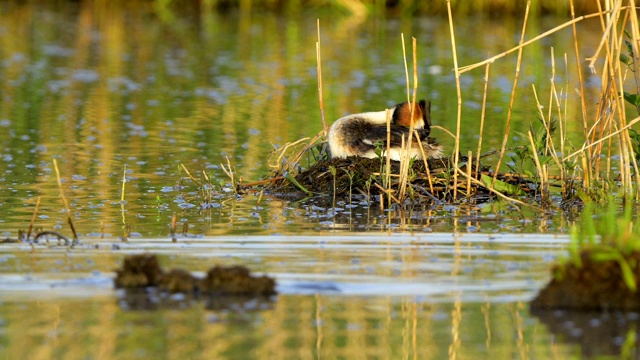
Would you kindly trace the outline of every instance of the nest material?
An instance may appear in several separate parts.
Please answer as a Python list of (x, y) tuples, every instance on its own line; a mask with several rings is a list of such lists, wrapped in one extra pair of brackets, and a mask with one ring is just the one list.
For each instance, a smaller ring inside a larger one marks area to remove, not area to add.
[[(336, 158), (318, 161), (307, 169), (302, 171), (295, 176), (295, 182), (281, 176), (276, 177), (269, 191), (273, 195), (289, 200), (298, 200), (309, 197), (327, 205), (335, 198), (337, 202), (350, 203), (350, 195), (362, 194), (374, 201), (380, 201), (378, 196), (385, 193), (384, 181), (386, 160), (382, 158), (369, 159), (369, 158), (354, 157)], [(408, 194), (412, 203), (448, 203), (471, 197), (477, 202), (485, 202), (493, 196), (487, 188), (477, 182), (469, 182), (462, 176), (457, 177), (456, 199), (453, 195), (454, 179), (453, 161), (448, 158), (428, 159), (428, 172), (423, 160), (415, 160), (409, 169), (408, 184)], [(498, 180), (513, 186), (517, 191), (531, 192), (535, 186), (529, 186), (532, 182), (512, 174), (498, 175)], [(466, 174), (470, 173), (474, 179), (481, 180), (483, 176), (493, 176), (487, 167), (474, 165), (468, 172), (466, 157), (460, 157), (459, 164), (460, 170)], [(400, 162), (391, 160), (391, 195), (396, 194), (400, 186), (398, 175), (400, 171)]]
[[(613, 260), (594, 260), (595, 254), (589, 250), (583, 250), (580, 254), (580, 267), (574, 262), (555, 265), (552, 270), (554, 277), (550, 282), (536, 297), (530, 304), (531, 310), (552, 309), (565, 309), (585, 311), (592, 310), (596, 311), (611, 310), (636, 311), (640, 310), (640, 295), (637, 291), (633, 292), (625, 282), (619, 261)], [(640, 252), (635, 251), (629, 254), (621, 255), (629, 266), (637, 289), (640, 284)]]

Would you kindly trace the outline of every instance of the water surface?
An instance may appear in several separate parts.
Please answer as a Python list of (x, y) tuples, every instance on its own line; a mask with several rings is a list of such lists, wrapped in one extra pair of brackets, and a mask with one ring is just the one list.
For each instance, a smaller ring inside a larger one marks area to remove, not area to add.
[[(53, 244), (3, 244), (0, 248), (0, 353), (2, 358), (437, 358), (563, 358), (580, 353), (618, 353), (634, 317), (614, 318), (619, 330), (603, 329), (594, 349), (574, 345), (594, 343), (587, 333), (610, 320), (587, 321), (585, 326), (556, 314), (567, 336), (528, 312), (527, 302), (548, 279), (548, 267), (565, 252), (571, 219), (555, 212), (543, 213), (498, 202), (466, 207), (449, 206), (383, 211), (368, 203), (329, 209), (253, 194), (236, 196), (220, 164), (231, 164), (238, 179), (247, 182), (269, 177), (275, 148), (323, 130), (318, 101), (316, 64), (317, 18), (321, 19), (324, 110), (328, 122), (348, 113), (383, 109), (407, 98), (401, 39), (418, 39), (419, 97), (431, 99), (433, 123), (454, 131), (457, 107), (449, 29), (446, 19), (373, 16), (364, 20), (324, 11), (264, 12), (157, 12), (151, 4), (111, 6), (81, 2), (50, 5), (0, 3), (0, 235), (14, 238), (30, 221), (38, 197), (42, 197), (35, 227), (71, 234), (66, 221), (70, 214), (82, 241), (74, 248)], [(280, 294), (271, 302), (237, 310), (207, 308), (206, 303), (176, 300), (172, 305), (138, 309), (111, 286), (113, 272), (125, 255), (144, 251), (160, 254), (163, 265), (202, 272), (215, 264), (241, 264), (276, 277)], [(520, 74), (511, 143), (521, 145), (518, 132), (527, 131), (538, 115), (531, 85), (547, 100), (552, 75), (551, 46), (555, 55), (555, 81), (568, 101), (566, 118), (579, 118), (572, 34), (568, 28), (528, 47)], [(518, 44), (520, 19), (456, 18), (457, 53), (461, 65), (474, 63)], [(483, 152), (500, 146), (515, 70), (514, 55), (491, 65)], [(484, 80), (484, 68), (463, 75), (462, 151), (476, 150)], [(579, 24), (581, 56), (591, 55), (600, 40), (597, 23)], [(199, 179), (206, 173), (214, 186), (212, 206), (202, 211), (203, 191), (186, 176), (181, 164)], [(527, 32), (534, 36), (565, 21), (557, 18), (531, 19)], [(53, 159), (58, 163), (63, 188), (71, 213), (67, 214), (58, 189)], [(569, 137), (579, 147), (580, 121), (567, 122)], [(170, 224), (174, 213), (178, 219), (178, 243), (171, 243)], [(597, 92), (598, 75), (586, 74), (588, 94)], [(450, 150), (453, 142), (442, 130), (432, 133)]]

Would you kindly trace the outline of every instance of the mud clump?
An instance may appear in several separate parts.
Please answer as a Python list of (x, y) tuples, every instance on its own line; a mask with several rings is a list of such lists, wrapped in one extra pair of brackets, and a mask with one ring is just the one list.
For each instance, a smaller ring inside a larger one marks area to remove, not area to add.
[(275, 280), (266, 276), (258, 277), (251, 276), (249, 270), (242, 266), (232, 266), (226, 267), (216, 266), (207, 272), (206, 278), (200, 281), (202, 292), (214, 295), (260, 295), (267, 296), (275, 294)]
[(203, 299), (206, 304), (215, 304), (215, 308), (233, 307), (252, 299), (263, 300), (268, 300), (270, 296), (277, 294), (275, 280), (267, 276), (255, 276), (245, 267), (237, 265), (233, 266), (215, 266), (208, 271), (206, 277), (200, 278), (183, 269), (176, 268), (165, 271), (161, 268), (155, 255), (147, 254), (126, 256), (121, 269), (116, 269), (116, 276), (114, 280), (114, 287), (125, 290), (125, 301), (130, 308), (143, 309), (157, 308), (158, 303), (165, 299), (171, 300), (171, 294), (182, 294), (184, 299), (193, 300)]
[(172, 269), (168, 272), (163, 274), (160, 278), (158, 285), (158, 289), (170, 293), (193, 293), (197, 291), (199, 287), (198, 280), (189, 271), (177, 268), (179, 269)]
[(623, 260), (604, 260), (597, 259), (598, 254), (589, 250), (583, 250), (580, 254), (580, 263), (575, 260), (567, 263), (555, 265), (552, 269), (553, 278), (550, 282), (529, 305), (532, 310), (553, 309), (561, 309), (587, 311), (605, 311), (609, 310), (636, 311), (640, 310), (640, 293), (632, 291), (624, 280), (624, 274), (620, 265), (622, 261), (628, 266), (630, 271), (627, 276), (632, 274), (637, 290), (640, 285), (640, 252), (636, 251), (626, 254), (620, 254)]
[(117, 270), (114, 284), (116, 288), (140, 288), (157, 286), (159, 281), (163, 277), (163, 272), (159, 264), (157, 259), (154, 255), (146, 254), (142, 254), (125, 257), (122, 268)]

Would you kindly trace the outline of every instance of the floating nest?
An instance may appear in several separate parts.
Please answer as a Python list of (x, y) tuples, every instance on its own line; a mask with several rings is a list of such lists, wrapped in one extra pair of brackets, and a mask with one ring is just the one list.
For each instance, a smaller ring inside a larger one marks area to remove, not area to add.
[[(640, 310), (640, 295), (637, 290), (633, 292), (625, 280), (632, 281), (636, 284), (636, 289), (640, 288), (640, 252), (635, 251), (628, 254), (619, 254), (620, 259), (614, 260), (604, 260), (598, 259), (598, 254), (590, 250), (583, 250), (580, 254), (580, 265), (574, 261), (564, 264), (557, 264), (552, 269), (553, 278), (550, 282), (537, 296), (530, 304), (531, 310), (552, 309), (562, 309), (586, 311), (598, 311), (611, 310), (634, 311)], [(621, 266), (628, 267), (626, 275)]]
[(113, 285), (117, 288), (126, 290), (125, 300), (129, 308), (142, 309), (156, 308), (164, 300), (172, 301), (176, 299), (173, 295), (180, 294), (179, 300), (187, 299), (192, 300), (204, 300), (208, 308), (236, 308), (249, 301), (269, 302), (271, 296), (276, 294), (276, 283), (273, 278), (266, 276), (253, 276), (247, 268), (242, 266), (215, 266), (209, 270), (204, 278), (197, 277), (186, 270), (177, 268), (165, 271), (160, 267), (157, 256), (149, 254), (141, 254), (125, 257), (122, 267), (117, 270)]
[[(390, 161), (390, 185), (386, 185), (386, 159), (382, 158), (369, 159), (354, 156), (346, 158), (320, 159), (307, 169), (298, 172), (295, 176), (278, 174), (271, 179), (245, 185), (244, 189), (263, 185), (269, 194), (283, 199), (295, 201), (311, 197), (319, 206), (329, 206), (339, 203), (347, 204), (359, 197), (372, 202), (379, 202), (384, 196), (391, 195), (396, 201), (401, 185), (399, 178), (401, 162), (397, 161)], [(458, 163), (459, 169), (458, 176), (454, 177), (455, 169), (451, 158), (428, 159), (426, 167), (424, 160), (414, 160), (409, 168), (404, 203), (433, 205), (469, 201), (478, 203), (487, 201), (495, 196), (486, 185), (494, 176), (488, 167), (482, 165), (467, 167), (468, 161), (467, 157), (460, 157)], [(502, 192), (524, 195), (534, 193), (538, 184), (514, 174), (499, 174), (496, 178), (498, 185), (494, 187)], [(471, 180), (459, 173), (467, 174)]]

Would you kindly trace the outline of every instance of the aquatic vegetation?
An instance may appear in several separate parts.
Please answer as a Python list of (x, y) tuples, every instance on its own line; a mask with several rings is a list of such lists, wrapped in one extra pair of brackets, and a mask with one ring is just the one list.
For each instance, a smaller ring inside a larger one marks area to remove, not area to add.
[[(640, 26), (634, 9), (627, 9), (616, 5), (613, 16), (605, 17), (609, 25), (602, 38), (608, 41), (601, 96), (593, 125), (589, 123), (584, 109), (583, 127), (585, 142), (581, 149), (563, 157), (563, 161), (578, 157), (573, 169), (580, 168), (580, 184), (575, 193), (587, 203), (578, 223), (572, 230), (572, 239), (568, 258), (555, 265), (551, 270), (553, 278), (531, 303), (532, 309), (547, 308), (564, 308), (584, 310), (605, 310), (609, 309), (640, 310), (640, 298), (637, 293), (640, 277), (640, 228), (635, 222), (634, 215), (638, 210), (632, 206), (639, 197), (638, 136), (630, 127), (640, 121), (640, 116), (628, 121), (624, 101), (633, 105), (640, 115), (638, 88), (639, 52)], [(621, 89), (627, 80), (628, 74), (632, 74), (635, 91), (629, 92)], [(623, 199), (624, 209), (619, 214), (619, 205), (614, 202), (615, 197)], [(595, 62), (602, 45), (590, 60), (590, 67), (595, 70)], [(615, 171), (612, 158), (616, 154), (618, 165)], [(595, 206), (607, 205), (603, 210), (591, 210)], [(619, 27), (628, 30), (618, 31)]]
[(572, 241), (569, 247), (569, 256), (553, 266), (551, 282), (545, 287), (531, 303), (531, 308), (562, 308), (582, 310), (604, 310), (608, 309), (635, 310), (640, 309), (640, 298), (637, 293), (640, 277), (640, 227), (632, 217), (632, 205), (626, 204), (622, 215), (618, 214), (619, 207), (610, 197), (608, 207), (599, 211), (594, 211), (591, 203), (587, 205), (580, 217), (579, 225), (574, 225), (572, 229)]

